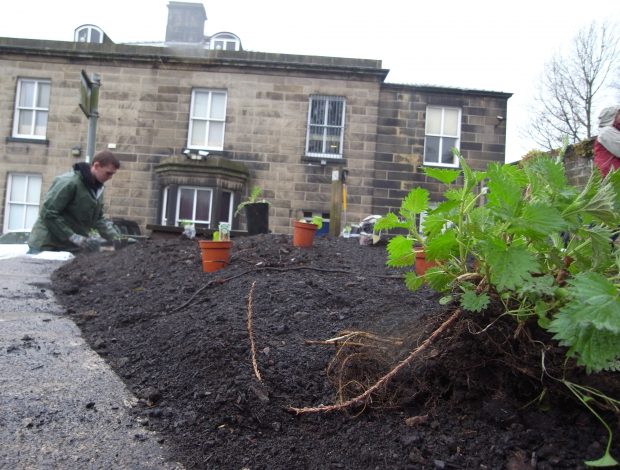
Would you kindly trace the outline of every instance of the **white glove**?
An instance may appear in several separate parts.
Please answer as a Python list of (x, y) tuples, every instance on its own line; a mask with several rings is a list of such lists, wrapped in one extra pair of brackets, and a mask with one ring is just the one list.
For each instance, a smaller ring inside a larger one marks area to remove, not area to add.
[(97, 239), (90, 237), (85, 237), (78, 234), (74, 234), (69, 237), (69, 240), (81, 249), (85, 251), (94, 252), (99, 251), (100, 247), (100, 243)]

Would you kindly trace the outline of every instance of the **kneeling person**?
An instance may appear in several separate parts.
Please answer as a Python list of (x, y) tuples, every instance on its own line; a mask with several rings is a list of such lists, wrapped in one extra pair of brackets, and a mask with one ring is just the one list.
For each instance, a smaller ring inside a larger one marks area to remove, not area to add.
[(95, 154), (91, 165), (85, 162), (76, 163), (71, 171), (55, 178), (45, 197), (37, 220), (32, 229), (28, 243), (30, 249), (29, 253), (37, 253), (43, 251), (99, 251), (99, 241), (88, 234), (95, 229), (105, 240), (114, 241), (120, 239), (120, 232), (111, 221), (103, 216), (103, 197), (104, 183), (112, 178), (120, 167), (120, 162), (112, 152), (104, 150)]

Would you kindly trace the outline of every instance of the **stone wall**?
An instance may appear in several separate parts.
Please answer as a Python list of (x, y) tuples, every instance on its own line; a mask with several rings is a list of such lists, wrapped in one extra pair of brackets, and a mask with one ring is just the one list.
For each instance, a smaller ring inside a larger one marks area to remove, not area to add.
[(594, 138), (584, 141), (576, 145), (572, 145), (567, 148), (564, 158), (565, 173), (570, 184), (581, 187), (585, 186), (592, 173), (593, 167), (593, 150)]
[[(427, 104), (461, 107), (463, 112), (461, 142), (462, 153), (475, 169), (504, 159), (505, 123), (496, 116), (506, 116), (506, 104), (510, 94), (390, 84), (383, 83), (387, 73), (380, 61), (226, 51), (176, 50), (150, 47), (84, 44), (0, 38), (0, 147), (0, 219), (4, 219), (7, 175), (12, 172), (40, 174), (43, 179), (42, 198), (55, 175), (68, 171), (74, 163), (83, 159), (89, 123), (78, 107), (80, 71), (99, 74), (101, 81), (96, 149), (111, 148), (120, 158), (122, 167), (115, 177), (107, 183), (105, 200), (108, 216), (135, 219), (144, 231), (147, 225), (160, 224), (159, 210), (162, 188), (156, 169), (168, 157), (180, 157), (187, 142), (191, 95), (194, 88), (227, 90), (224, 150), (210, 155), (242, 163), (248, 171), (247, 187), (238, 196), (248, 194), (253, 186), (260, 186), (270, 203), (270, 229), (277, 233), (292, 233), (292, 221), (306, 212), (329, 213), (333, 170), (348, 169), (347, 221), (355, 222), (372, 213), (384, 213), (399, 206), (402, 198), (414, 184), (427, 185), (437, 198), (438, 191), (419, 172), (424, 142), (424, 113)], [(346, 105), (343, 159), (335, 160), (305, 157), (309, 99), (315, 94), (345, 97)], [(52, 86), (47, 140), (38, 142), (10, 139), (17, 78), (22, 77), (51, 79)], [(71, 156), (71, 149), (78, 144), (84, 150), (79, 158)], [(242, 217), (232, 225), (238, 230), (246, 227)]]
[(462, 113), (461, 122), (461, 153), (471, 167), (476, 170), (484, 170), (490, 162), (504, 163), (505, 155), (507, 95), (503, 93), (480, 92), (441, 88), (387, 84), (382, 87), (380, 98), (376, 164), (373, 180), (369, 182), (369, 186), (374, 188), (373, 213), (380, 214), (399, 209), (402, 200), (413, 187), (420, 186), (430, 191), (432, 201), (441, 201), (444, 188), (440, 183), (427, 179), (422, 171), (424, 158), (425, 120), (426, 106), (431, 105), (461, 108)]
[[(374, 162), (379, 84), (374, 82), (356, 82), (307, 77), (284, 77), (246, 75), (232, 78), (237, 82), (226, 84), (229, 94), (226, 134), (226, 153), (233, 159), (244, 163), (250, 171), (251, 179), (247, 189), (258, 184), (263, 190), (263, 194), (270, 202), (270, 227), (277, 232), (292, 233), (292, 221), (301, 217), (304, 212), (325, 213), (330, 211), (332, 170), (346, 166), (349, 171), (349, 184), (352, 190), (348, 211), (357, 220), (368, 211), (371, 204), (371, 190), (362, 186), (366, 178), (371, 176)], [(304, 158), (305, 150), (309, 97), (314, 93), (346, 97), (346, 121), (342, 160), (337, 161)]]
[[(342, 59), (344, 72), (340, 72), (335, 61), (313, 59), (317, 70), (310, 72), (296, 72), (292, 57), (275, 56), (288, 66), (284, 70), (242, 64), (233, 69), (227, 64), (206, 69), (190, 60), (182, 65), (166, 66), (160, 62), (102, 60), (76, 63), (68, 58), (34, 55), (18, 57), (0, 57), (3, 73), (0, 79), (0, 127), (5, 137), (10, 135), (17, 77), (38, 77), (51, 80), (52, 88), (47, 139), (43, 142), (0, 140), (0, 169), (3, 175), (0, 192), (5, 197), (6, 175), (11, 172), (40, 174), (43, 178), (43, 196), (54, 176), (69, 170), (74, 163), (83, 159), (72, 157), (69, 150), (76, 145), (86, 148), (88, 121), (78, 107), (80, 71), (99, 74), (101, 81), (96, 149), (110, 148), (119, 156), (122, 166), (116, 176), (106, 184), (106, 203), (108, 216), (135, 219), (144, 231), (147, 224), (159, 224), (158, 209), (161, 189), (155, 168), (166, 157), (181, 156), (187, 140), (191, 94), (194, 87), (227, 90), (227, 100), (224, 150), (211, 154), (243, 163), (250, 172), (246, 195), (254, 185), (262, 186), (265, 197), (270, 201), (270, 229), (279, 233), (292, 233), (292, 219), (300, 217), (304, 211), (322, 213), (330, 211), (332, 162), (304, 158), (309, 99), (312, 94), (344, 96), (347, 104), (343, 156), (335, 165), (349, 167), (352, 185), (360, 184), (366, 175), (372, 175), (380, 79), (375, 75), (384, 76), (376, 61)], [(352, 216), (358, 218), (367, 213), (371, 204), (370, 190), (366, 190), (367, 196), (363, 199), (357, 190), (349, 208)], [(234, 222), (243, 229), (244, 220)], [(3, 203), (0, 209), (3, 218)]]

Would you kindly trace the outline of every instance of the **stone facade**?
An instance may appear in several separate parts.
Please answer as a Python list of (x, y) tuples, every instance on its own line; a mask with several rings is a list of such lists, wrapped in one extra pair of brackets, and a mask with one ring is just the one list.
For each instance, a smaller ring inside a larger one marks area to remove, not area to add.
[[(224, 150), (211, 152), (209, 156), (239, 163), (248, 171), (245, 186), (229, 183), (236, 206), (255, 184), (263, 188), (263, 194), (270, 202), (270, 229), (276, 233), (292, 233), (292, 222), (304, 213), (327, 213), (330, 209), (333, 169), (348, 169), (347, 221), (357, 221), (372, 213), (381, 214), (400, 205), (400, 200), (414, 184), (428, 186), (436, 199), (438, 192), (421, 174), (426, 105), (454, 106), (462, 109), (460, 150), (474, 168), (482, 168), (491, 161), (505, 161), (505, 123), (496, 116), (506, 116), (508, 93), (385, 84), (387, 72), (380, 61), (272, 54), (252, 52), (79, 43), (0, 38), (0, 163), (0, 220), (6, 221), (7, 180), (10, 174), (33, 174), (42, 176), (41, 200), (54, 177), (85, 157), (88, 121), (78, 107), (81, 70), (101, 76), (96, 149), (110, 148), (119, 156), (123, 167), (106, 186), (106, 204), (109, 216), (134, 220), (144, 229), (162, 223), (162, 164), (184, 158), (183, 151), (188, 144), (190, 100), (195, 87), (227, 91)], [(344, 136), (341, 159), (308, 158), (305, 154), (309, 101), (311, 95), (340, 96), (346, 100)], [(50, 111), (45, 141), (11, 138), (17, 82), (22, 76), (51, 80)], [(80, 144), (82, 156), (71, 156), (71, 149)], [(234, 219), (234, 228), (244, 229), (246, 221)]]
[(461, 139), (460, 152), (473, 170), (484, 170), (490, 162), (504, 163), (505, 157), (507, 98), (506, 93), (499, 93), (421, 86), (384, 84), (381, 89), (379, 108), (378, 136), (375, 168), (372, 183), (372, 201), (373, 213), (380, 214), (399, 209), (402, 200), (413, 187), (422, 186), (429, 190), (432, 201), (440, 201), (445, 188), (433, 180), (428, 180), (424, 174), (425, 113), (428, 106), (451, 107), (461, 109)]
[(595, 138), (584, 141), (576, 145), (572, 145), (567, 148), (564, 158), (565, 173), (568, 181), (572, 185), (580, 187), (584, 187), (591, 176), (594, 167), (593, 160), (593, 147)]

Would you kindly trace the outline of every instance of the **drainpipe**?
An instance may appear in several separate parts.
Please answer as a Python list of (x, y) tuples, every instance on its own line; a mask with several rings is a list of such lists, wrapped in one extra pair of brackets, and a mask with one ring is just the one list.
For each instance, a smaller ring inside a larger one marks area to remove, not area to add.
[(91, 88), (90, 101), (90, 112), (88, 116), (88, 129), (87, 146), (85, 158), (85, 162), (90, 162), (91, 158), (94, 154), (95, 149), (96, 133), (97, 121), (99, 116), (98, 109), (99, 90), (101, 83), (100, 75), (94, 72), (90, 87)]

